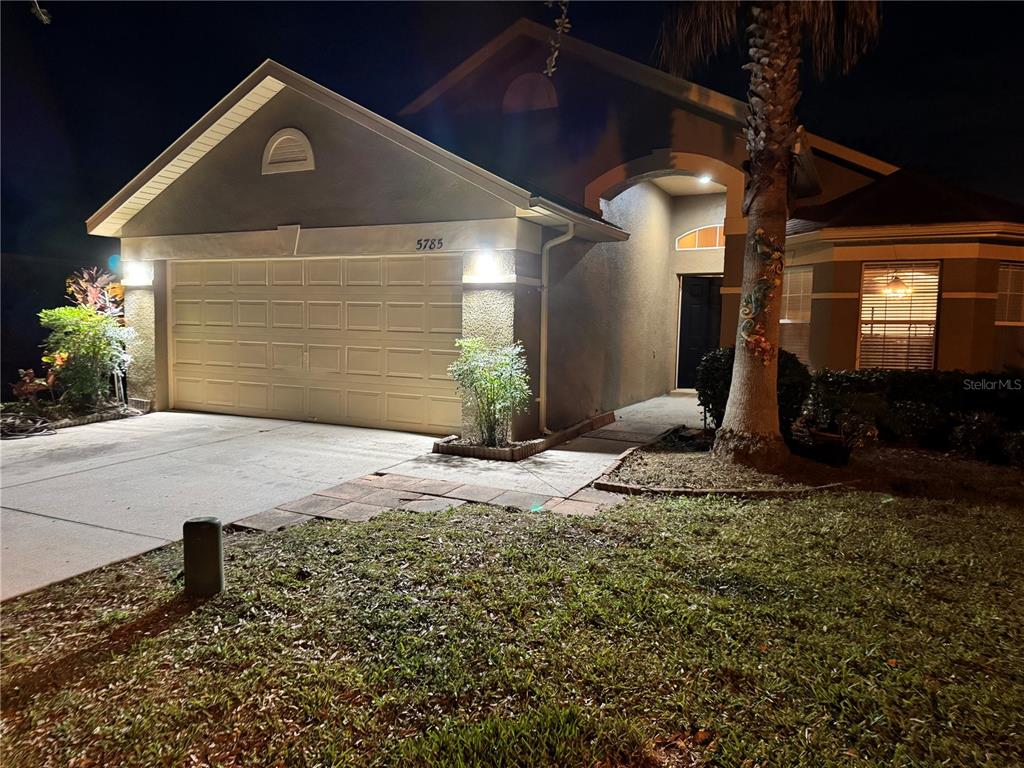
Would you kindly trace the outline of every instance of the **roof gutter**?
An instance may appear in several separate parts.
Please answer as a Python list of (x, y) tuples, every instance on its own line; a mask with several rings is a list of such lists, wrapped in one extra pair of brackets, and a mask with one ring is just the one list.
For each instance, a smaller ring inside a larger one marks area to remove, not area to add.
[(539, 430), (542, 435), (550, 433), (547, 423), (547, 400), (548, 363), (549, 285), (549, 267), (550, 253), (553, 248), (568, 242), (576, 235), (576, 223), (569, 220), (566, 232), (546, 242), (542, 247), (541, 306), (539, 396), (538, 395)]
[(563, 220), (568, 224), (576, 225), (584, 229), (578, 233), (582, 238), (599, 242), (625, 241), (630, 237), (628, 232), (594, 215), (588, 215), (571, 209), (542, 196), (533, 195), (529, 199), (529, 206), (531, 210), (535, 210)]

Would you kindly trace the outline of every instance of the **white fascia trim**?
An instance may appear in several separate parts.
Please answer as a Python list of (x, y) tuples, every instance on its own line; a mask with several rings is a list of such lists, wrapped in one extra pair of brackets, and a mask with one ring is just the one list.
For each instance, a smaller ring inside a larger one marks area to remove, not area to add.
[(787, 236), (786, 244), (795, 247), (816, 243), (850, 243), (865, 242), (915, 241), (958, 238), (978, 239), (998, 238), (1024, 241), (1024, 223), (998, 222), (975, 222), (923, 225), (905, 225), (866, 227), (825, 228), (820, 230)]
[(222, 112), (225, 103), (233, 98), (230, 94), (219, 102), (175, 141), (171, 148), (197, 130), (215, 114), (223, 112), (185, 147), (167, 161), (162, 154), (116, 194), (86, 222), (88, 234), (102, 236), (119, 236), (121, 228), (159, 194), (228, 136), (284, 87), (281, 81), (269, 76), (263, 78), (254, 86), (238, 98), (230, 108)]
[(885, 176), (889, 175), (897, 171), (899, 167), (860, 152), (815, 134), (807, 133), (806, 137), (812, 149), (819, 149), (826, 154), (830, 154), (848, 161), (852, 163)]

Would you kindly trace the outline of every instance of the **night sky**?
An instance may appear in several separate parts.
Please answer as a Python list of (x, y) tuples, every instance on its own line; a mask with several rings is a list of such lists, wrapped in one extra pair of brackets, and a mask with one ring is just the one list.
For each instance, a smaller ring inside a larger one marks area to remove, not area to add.
[[(2, 388), (16, 376), (18, 367), (38, 366), (36, 311), (63, 303), (63, 278), (76, 267), (104, 263), (118, 248), (116, 240), (86, 236), (83, 221), (266, 58), (271, 58), (388, 117), (522, 15), (549, 25), (556, 12), (542, 3), (195, 3), (59, 3), (42, 1), (54, 20), (46, 27), (30, 14), (28, 1), (2, 2), (2, 149)], [(881, 42), (851, 75), (805, 84), (801, 115), (809, 130), (904, 167), (927, 172), (978, 190), (1024, 203), (1024, 149), (1021, 145), (1024, 105), (1020, 83), (1019, 31), (1024, 20), (1024, 3), (883, 3)], [(575, 3), (570, 6), (572, 35), (649, 64), (666, 6), (654, 3)], [(745, 93), (738, 49), (691, 79), (741, 99)]]

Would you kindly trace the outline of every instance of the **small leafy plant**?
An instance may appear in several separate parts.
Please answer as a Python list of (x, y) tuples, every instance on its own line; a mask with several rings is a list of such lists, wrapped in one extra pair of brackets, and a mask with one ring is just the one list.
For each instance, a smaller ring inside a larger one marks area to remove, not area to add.
[(512, 418), (527, 407), (531, 394), (527, 364), (522, 344), (518, 342), (507, 346), (493, 347), (480, 338), (467, 338), (455, 340), (460, 352), (459, 357), (448, 367), (448, 372), (455, 381), (464, 400), (470, 407), (473, 423), (481, 445), (495, 447), (506, 444), (510, 438)]
[(116, 276), (98, 267), (80, 269), (72, 274), (65, 280), (66, 295), (74, 305), (95, 309), (98, 313), (119, 317), (123, 316), (124, 289)]
[(40, 324), (51, 331), (44, 345), (47, 353), (43, 360), (50, 363), (62, 393), (61, 400), (76, 409), (93, 407), (103, 402), (109, 393), (111, 374), (123, 374), (131, 360), (125, 345), (135, 336), (135, 330), (120, 325), (117, 317), (86, 306), (67, 306), (44, 310), (39, 313)]

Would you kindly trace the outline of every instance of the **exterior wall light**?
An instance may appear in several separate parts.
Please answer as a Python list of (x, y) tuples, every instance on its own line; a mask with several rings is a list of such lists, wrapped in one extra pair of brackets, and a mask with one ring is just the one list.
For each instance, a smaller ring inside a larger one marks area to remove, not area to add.
[(515, 278), (508, 264), (502, 263), (493, 249), (485, 248), (469, 254), (468, 265), (463, 282), (470, 283), (484, 283), (488, 284), (514, 282)]
[(154, 278), (154, 267), (152, 262), (138, 261), (123, 261), (123, 271), (122, 284), (127, 287), (147, 287), (152, 286)]
[(712, 181), (712, 177), (708, 174), (703, 174), (698, 177), (698, 181), (703, 185), (709, 184)]

